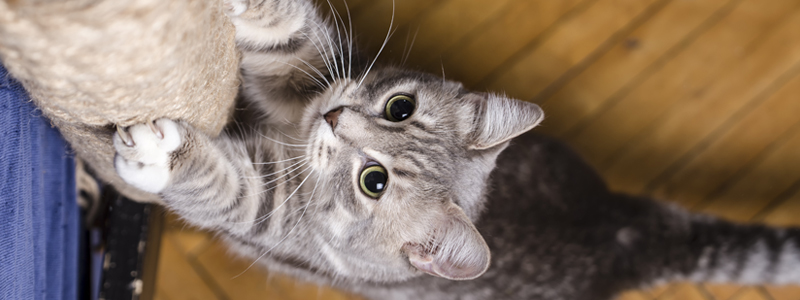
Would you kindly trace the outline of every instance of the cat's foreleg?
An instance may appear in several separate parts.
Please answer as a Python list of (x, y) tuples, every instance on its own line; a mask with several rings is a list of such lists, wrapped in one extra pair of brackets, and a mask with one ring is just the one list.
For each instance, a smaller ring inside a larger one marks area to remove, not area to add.
[(207, 228), (220, 229), (233, 233), (243, 233), (248, 231), (258, 209), (258, 191), (250, 190), (260, 185), (249, 182), (257, 177), (241, 144), (223, 133), (220, 137), (212, 139), (187, 124), (166, 119), (161, 119), (151, 123), (135, 125), (115, 133), (113, 140), (116, 151), (115, 166), (120, 177), (128, 183), (142, 190), (160, 195), (167, 206), (194, 225)]
[(263, 1), (225, 0), (227, 12), (236, 28), (236, 44), (242, 55), (241, 67), (243, 79), (243, 92), (245, 101), (252, 102), (266, 114), (279, 117), (273, 119), (290, 120), (298, 120), (302, 114), (302, 109), (309, 98), (332, 84), (339, 78), (349, 77), (353, 67), (349, 62), (353, 56), (350, 50), (351, 43), (344, 43), (340, 41), (351, 40), (343, 28), (337, 31), (331, 23), (322, 19), (311, 1), (301, 0), (267, 0)]

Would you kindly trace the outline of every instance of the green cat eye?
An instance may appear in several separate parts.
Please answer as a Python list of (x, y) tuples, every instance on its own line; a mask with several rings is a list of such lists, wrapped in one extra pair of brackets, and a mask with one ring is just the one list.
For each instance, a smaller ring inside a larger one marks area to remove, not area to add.
[(389, 121), (398, 122), (402, 121), (406, 119), (412, 115), (416, 107), (416, 103), (413, 97), (408, 95), (398, 94), (391, 97), (387, 102), (385, 109), (385, 113), (386, 117)]
[(359, 182), (361, 190), (367, 195), (372, 198), (376, 198), (380, 197), (386, 186), (387, 181), (388, 177), (385, 168), (379, 165), (374, 165), (363, 169), (361, 173)]

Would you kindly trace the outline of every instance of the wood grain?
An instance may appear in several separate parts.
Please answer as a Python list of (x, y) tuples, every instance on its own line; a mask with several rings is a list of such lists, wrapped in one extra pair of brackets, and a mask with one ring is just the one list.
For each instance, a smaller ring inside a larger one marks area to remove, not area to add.
[[(665, 199), (699, 211), (741, 221), (762, 222), (782, 226), (800, 226), (800, 98), (800, 0), (511, 0), (491, 1), (469, 0), (350, 0), (349, 4), (355, 33), (367, 53), (374, 57), (386, 37), (394, 6), (394, 32), (379, 61), (398, 65), (408, 55), (406, 66), (434, 73), (464, 82), (468, 88), (494, 91), (541, 104), (548, 117), (538, 130), (564, 139), (605, 175), (613, 189)], [(258, 269), (250, 270), (237, 277), (250, 263), (232, 256), (208, 233), (193, 230), (168, 217), (173, 227), (164, 231), (155, 299), (350, 299), (351, 295), (300, 282)], [(619, 300), (800, 300), (800, 286), (785, 287), (679, 283), (624, 293)], [(331, 0), (330, 4), (346, 19), (343, 1)], [(324, 10), (328, 1), (318, 1)]]

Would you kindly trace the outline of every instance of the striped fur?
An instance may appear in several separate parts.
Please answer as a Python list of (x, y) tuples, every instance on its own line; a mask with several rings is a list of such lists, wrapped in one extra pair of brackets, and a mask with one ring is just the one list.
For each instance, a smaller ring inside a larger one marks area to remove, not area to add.
[[(394, 68), (375, 68), (352, 49), (352, 35), (345, 18), (337, 12), (328, 20), (322, 19), (308, 1), (271, 0), (233, 1), (226, 2), (233, 23), (237, 26), (237, 43), (242, 52), (242, 87), (234, 121), (221, 136), (211, 139), (181, 121), (164, 120), (134, 126), (115, 135), (118, 174), (134, 186), (159, 193), (169, 207), (191, 223), (218, 232), (242, 255), (258, 264), (316, 282), (333, 284), (379, 299), (601, 299), (609, 299), (622, 290), (670, 280), (799, 283), (797, 230), (738, 225), (695, 215), (656, 202), (610, 193), (600, 179), (581, 160), (555, 141), (529, 134), (509, 142), (540, 123), (544, 115), (537, 105), (500, 96), (466, 91), (461, 84), (426, 74)], [(377, 163), (386, 168), (389, 178), (385, 192), (378, 200), (369, 197), (359, 189), (358, 178), (364, 166)], [(412, 95), (418, 104), (411, 118), (400, 122), (387, 121), (384, 111), (388, 99), (397, 94)], [(324, 115), (339, 108), (337, 123), (327, 122)]]

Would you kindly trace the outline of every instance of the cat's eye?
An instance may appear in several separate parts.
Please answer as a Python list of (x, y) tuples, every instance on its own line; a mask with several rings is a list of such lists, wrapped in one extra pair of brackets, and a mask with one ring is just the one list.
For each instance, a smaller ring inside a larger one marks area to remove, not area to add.
[(361, 189), (364, 193), (370, 197), (374, 198), (378, 198), (383, 192), (386, 187), (388, 177), (385, 168), (379, 165), (374, 165), (363, 169), (360, 176), (359, 183)]
[(416, 107), (416, 103), (413, 97), (408, 95), (402, 94), (396, 94), (391, 97), (387, 102), (385, 109), (385, 113), (386, 117), (389, 121), (398, 122), (402, 121), (410, 117), (413, 113)]

